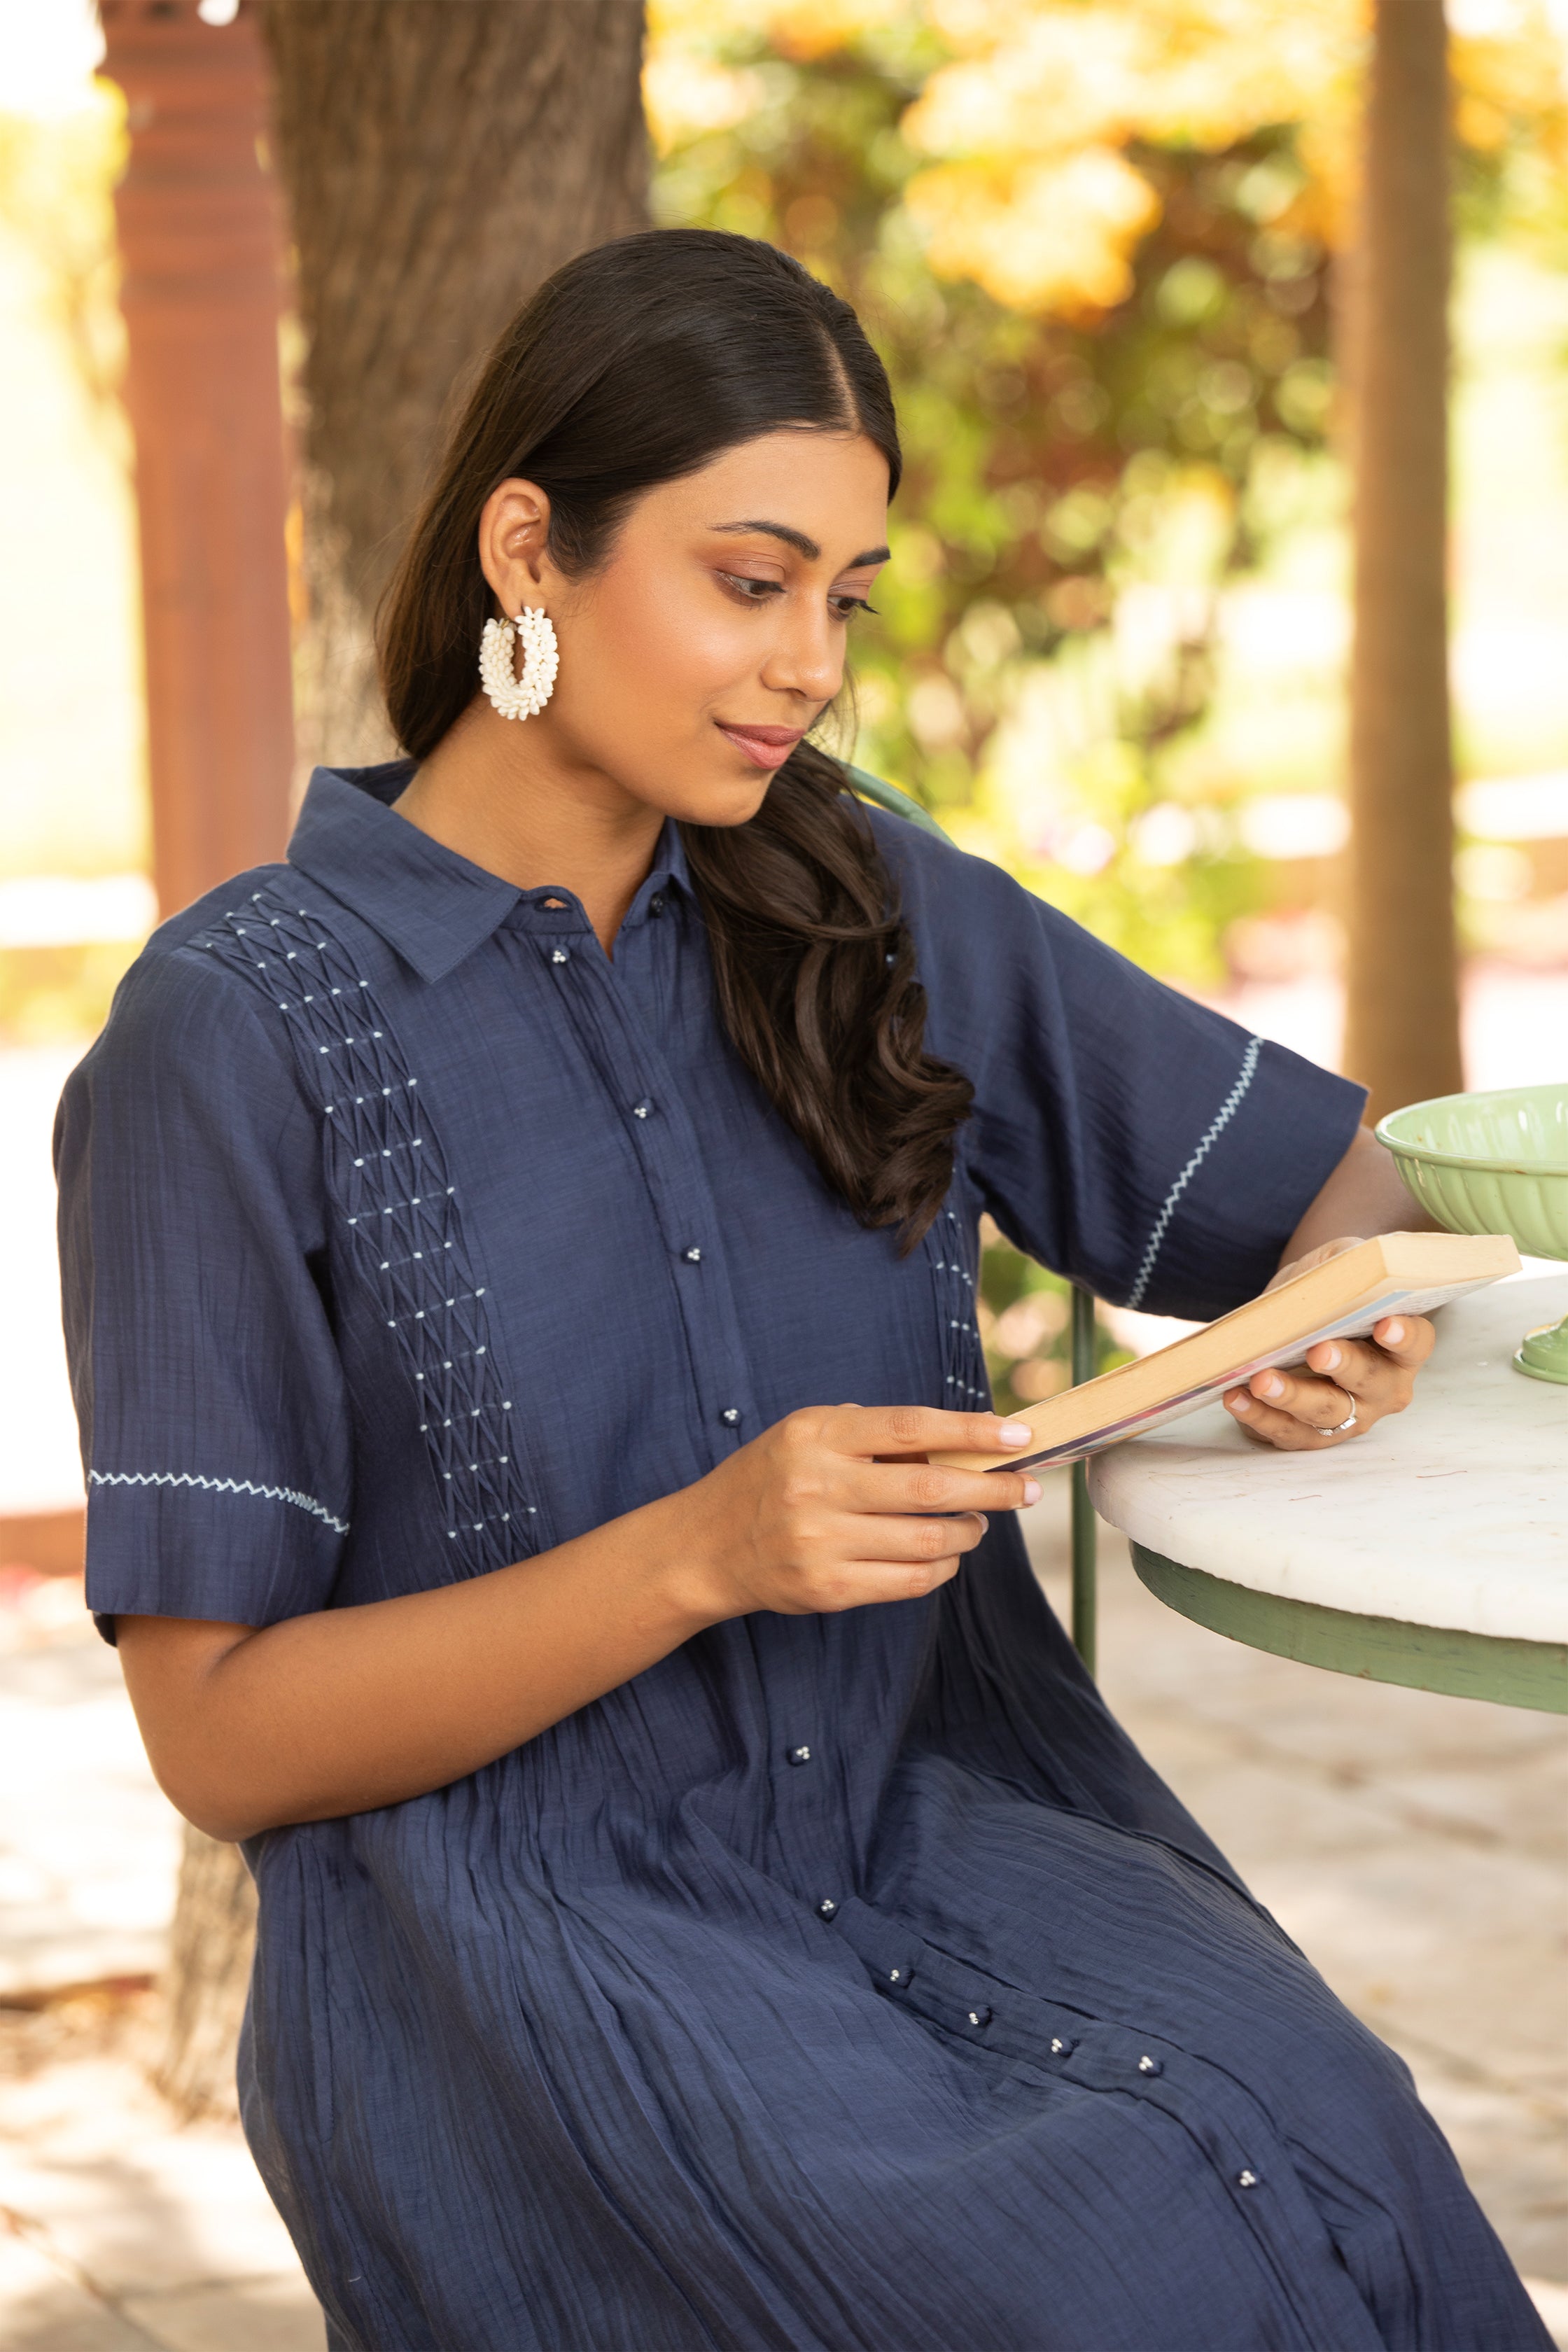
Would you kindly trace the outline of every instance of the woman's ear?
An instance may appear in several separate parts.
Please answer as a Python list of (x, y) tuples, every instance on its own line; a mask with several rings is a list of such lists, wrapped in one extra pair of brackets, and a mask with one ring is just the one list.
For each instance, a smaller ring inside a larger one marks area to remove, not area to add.
[(478, 542), (481, 568), (506, 616), (511, 618), (525, 604), (535, 603), (555, 570), (548, 552), (551, 506), (548, 494), (536, 484), (521, 478), (510, 478), (499, 485), (487, 500), (480, 516)]

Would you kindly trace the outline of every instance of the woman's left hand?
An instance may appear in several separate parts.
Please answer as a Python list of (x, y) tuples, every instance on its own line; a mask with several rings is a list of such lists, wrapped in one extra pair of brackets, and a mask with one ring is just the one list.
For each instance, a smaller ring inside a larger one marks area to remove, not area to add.
[[(1363, 1433), (1387, 1414), (1401, 1412), (1411, 1401), (1416, 1372), (1431, 1353), (1436, 1335), (1432, 1323), (1424, 1318), (1400, 1314), (1375, 1324), (1369, 1340), (1324, 1340), (1307, 1351), (1304, 1369), (1267, 1370), (1255, 1375), (1247, 1387), (1227, 1391), (1223, 1402), (1247, 1433), (1282, 1451), (1320, 1451)], [(1352, 1238), (1329, 1243), (1281, 1268), (1270, 1288), (1354, 1244)]]

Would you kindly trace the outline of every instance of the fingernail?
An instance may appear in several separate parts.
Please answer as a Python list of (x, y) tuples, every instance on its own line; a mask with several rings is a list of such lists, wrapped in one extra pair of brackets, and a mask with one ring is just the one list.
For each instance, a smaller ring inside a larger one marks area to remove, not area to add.
[(1037, 1503), (1041, 1497), (1042, 1488), (1039, 1483), (1031, 1477), (1026, 1477), (1024, 1484), (1024, 1499), (1026, 1507)]
[(999, 1442), (1003, 1446), (1017, 1446), (1027, 1443), (1034, 1434), (1029, 1424), (1016, 1421), (1008, 1421), (1003, 1423), (998, 1433)]
[(975, 1515), (979, 1517), (983, 1536), (989, 1529), (990, 1520), (988, 1515), (983, 1513)]
[(1244, 1394), (1226, 1400), (1229, 1408), (1237, 1416), (1245, 1416), (1251, 1411), (1251, 1401)]
[(1385, 1336), (1386, 1345), (1394, 1346), (1401, 1345), (1405, 1336), (1405, 1326), (1397, 1318), (1390, 1322), (1386, 1328)]
[(1325, 1369), (1331, 1370), (1337, 1369), (1342, 1360), (1341, 1350), (1336, 1347), (1331, 1346), (1327, 1351)]
[(1267, 1398), (1276, 1397), (1283, 1393), (1283, 1382), (1275, 1376), (1269, 1375), (1265, 1378), (1262, 1383), (1262, 1393)]

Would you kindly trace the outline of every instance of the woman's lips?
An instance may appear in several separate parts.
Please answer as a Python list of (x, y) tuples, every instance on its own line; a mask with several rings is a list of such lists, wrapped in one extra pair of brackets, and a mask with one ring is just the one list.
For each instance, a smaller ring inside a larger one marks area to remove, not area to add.
[(717, 722), (720, 731), (758, 766), (771, 771), (780, 768), (801, 740), (805, 730), (772, 726), (743, 727)]

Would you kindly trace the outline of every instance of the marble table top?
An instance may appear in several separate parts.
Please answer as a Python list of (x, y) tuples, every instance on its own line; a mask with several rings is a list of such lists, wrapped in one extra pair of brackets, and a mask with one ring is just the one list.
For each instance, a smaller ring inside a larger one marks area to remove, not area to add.
[(1543, 1278), (1510, 1278), (1452, 1304), (1437, 1317), (1438, 1341), (1408, 1411), (1333, 1451), (1290, 1454), (1260, 1448), (1218, 1404), (1102, 1453), (1089, 1464), (1090, 1490), (1099, 1513), (1148, 1549), (1215, 1577), (1277, 1596), (1429, 1626), (1544, 1642), (1568, 1642), (1568, 1388), (1528, 1379), (1514, 1371), (1510, 1359), (1526, 1330), (1568, 1312), (1568, 1271)]

